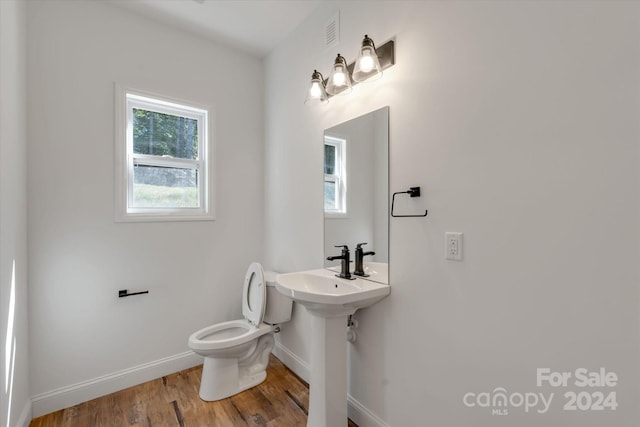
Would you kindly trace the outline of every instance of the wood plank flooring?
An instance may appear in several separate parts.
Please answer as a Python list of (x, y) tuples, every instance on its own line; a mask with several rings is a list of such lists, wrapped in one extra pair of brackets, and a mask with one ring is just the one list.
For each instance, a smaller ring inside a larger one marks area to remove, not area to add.
[[(271, 354), (266, 381), (259, 385), (229, 398), (214, 402), (203, 402), (198, 396), (202, 366), (196, 367), (173, 374), (37, 418), (31, 421), (30, 427), (117, 427), (121, 426), (160, 427), (168, 426), (189, 427), (193, 426), (212, 427), (295, 427), (306, 425), (309, 397), (308, 384), (293, 373)], [(348, 427), (358, 427), (350, 419)]]

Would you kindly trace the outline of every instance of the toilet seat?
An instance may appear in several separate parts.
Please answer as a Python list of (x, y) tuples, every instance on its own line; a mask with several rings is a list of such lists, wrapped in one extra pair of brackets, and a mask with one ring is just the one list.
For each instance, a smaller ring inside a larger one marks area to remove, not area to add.
[(189, 347), (193, 350), (211, 350), (229, 348), (236, 346), (241, 345), (272, 331), (273, 327), (267, 324), (253, 325), (246, 319), (240, 319), (219, 323), (202, 329), (192, 334), (189, 338)]
[(189, 339), (189, 347), (193, 350), (212, 350), (229, 348), (241, 345), (272, 331), (273, 327), (262, 322), (264, 317), (266, 302), (266, 284), (262, 267), (259, 263), (254, 262), (249, 267), (246, 273), (243, 287), (242, 310), (245, 319), (227, 321), (206, 327), (192, 334)]
[(249, 267), (246, 273), (243, 287), (242, 310), (243, 315), (247, 321), (254, 325), (260, 325), (264, 317), (266, 302), (266, 284), (263, 270), (261, 264), (254, 262)]

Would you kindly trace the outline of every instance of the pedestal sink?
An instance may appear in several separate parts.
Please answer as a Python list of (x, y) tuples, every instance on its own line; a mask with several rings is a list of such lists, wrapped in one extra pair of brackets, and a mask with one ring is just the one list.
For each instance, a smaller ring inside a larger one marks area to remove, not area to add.
[(280, 292), (306, 307), (311, 315), (311, 347), (310, 400), (307, 427), (338, 427), (347, 425), (347, 380), (346, 335), (347, 317), (357, 310), (374, 304), (387, 296), (391, 292), (388, 285), (362, 279), (348, 280), (336, 277), (334, 272), (324, 269), (319, 269), (300, 272), (281, 274), (276, 277), (276, 288)]

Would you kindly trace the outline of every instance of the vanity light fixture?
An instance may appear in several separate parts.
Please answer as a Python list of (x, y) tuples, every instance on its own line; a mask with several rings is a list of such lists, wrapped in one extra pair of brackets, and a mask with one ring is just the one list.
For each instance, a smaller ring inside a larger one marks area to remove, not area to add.
[(305, 101), (305, 104), (319, 104), (328, 102), (327, 91), (326, 93), (324, 79), (321, 73), (314, 69), (309, 87)]
[(361, 82), (367, 80), (374, 80), (380, 78), (382, 75), (382, 71), (374, 43), (372, 39), (365, 35), (363, 40), (362, 45), (355, 63), (353, 74), (353, 79), (358, 82)]
[(365, 35), (356, 61), (348, 65), (344, 57), (338, 54), (335, 60), (328, 79), (324, 80), (322, 74), (314, 70), (305, 101), (305, 104), (319, 104), (328, 102), (329, 97), (339, 94), (346, 94), (351, 92), (353, 86), (360, 82), (376, 80), (382, 76), (382, 71), (395, 64), (395, 57), (394, 40), (389, 41), (377, 48), (372, 39)]
[(327, 81), (326, 88), (327, 95), (349, 94), (352, 90), (352, 86), (346, 59), (338, 53), (331, 72)]

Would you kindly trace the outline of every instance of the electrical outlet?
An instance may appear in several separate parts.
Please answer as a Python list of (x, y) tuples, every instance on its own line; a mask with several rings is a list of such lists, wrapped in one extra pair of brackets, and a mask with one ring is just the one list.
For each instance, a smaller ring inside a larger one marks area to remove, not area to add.
[(459, 232), (445, 232), (446, 250), (445, 258), (448, 260), (462, 261), (462, 242), (463, 234)]

